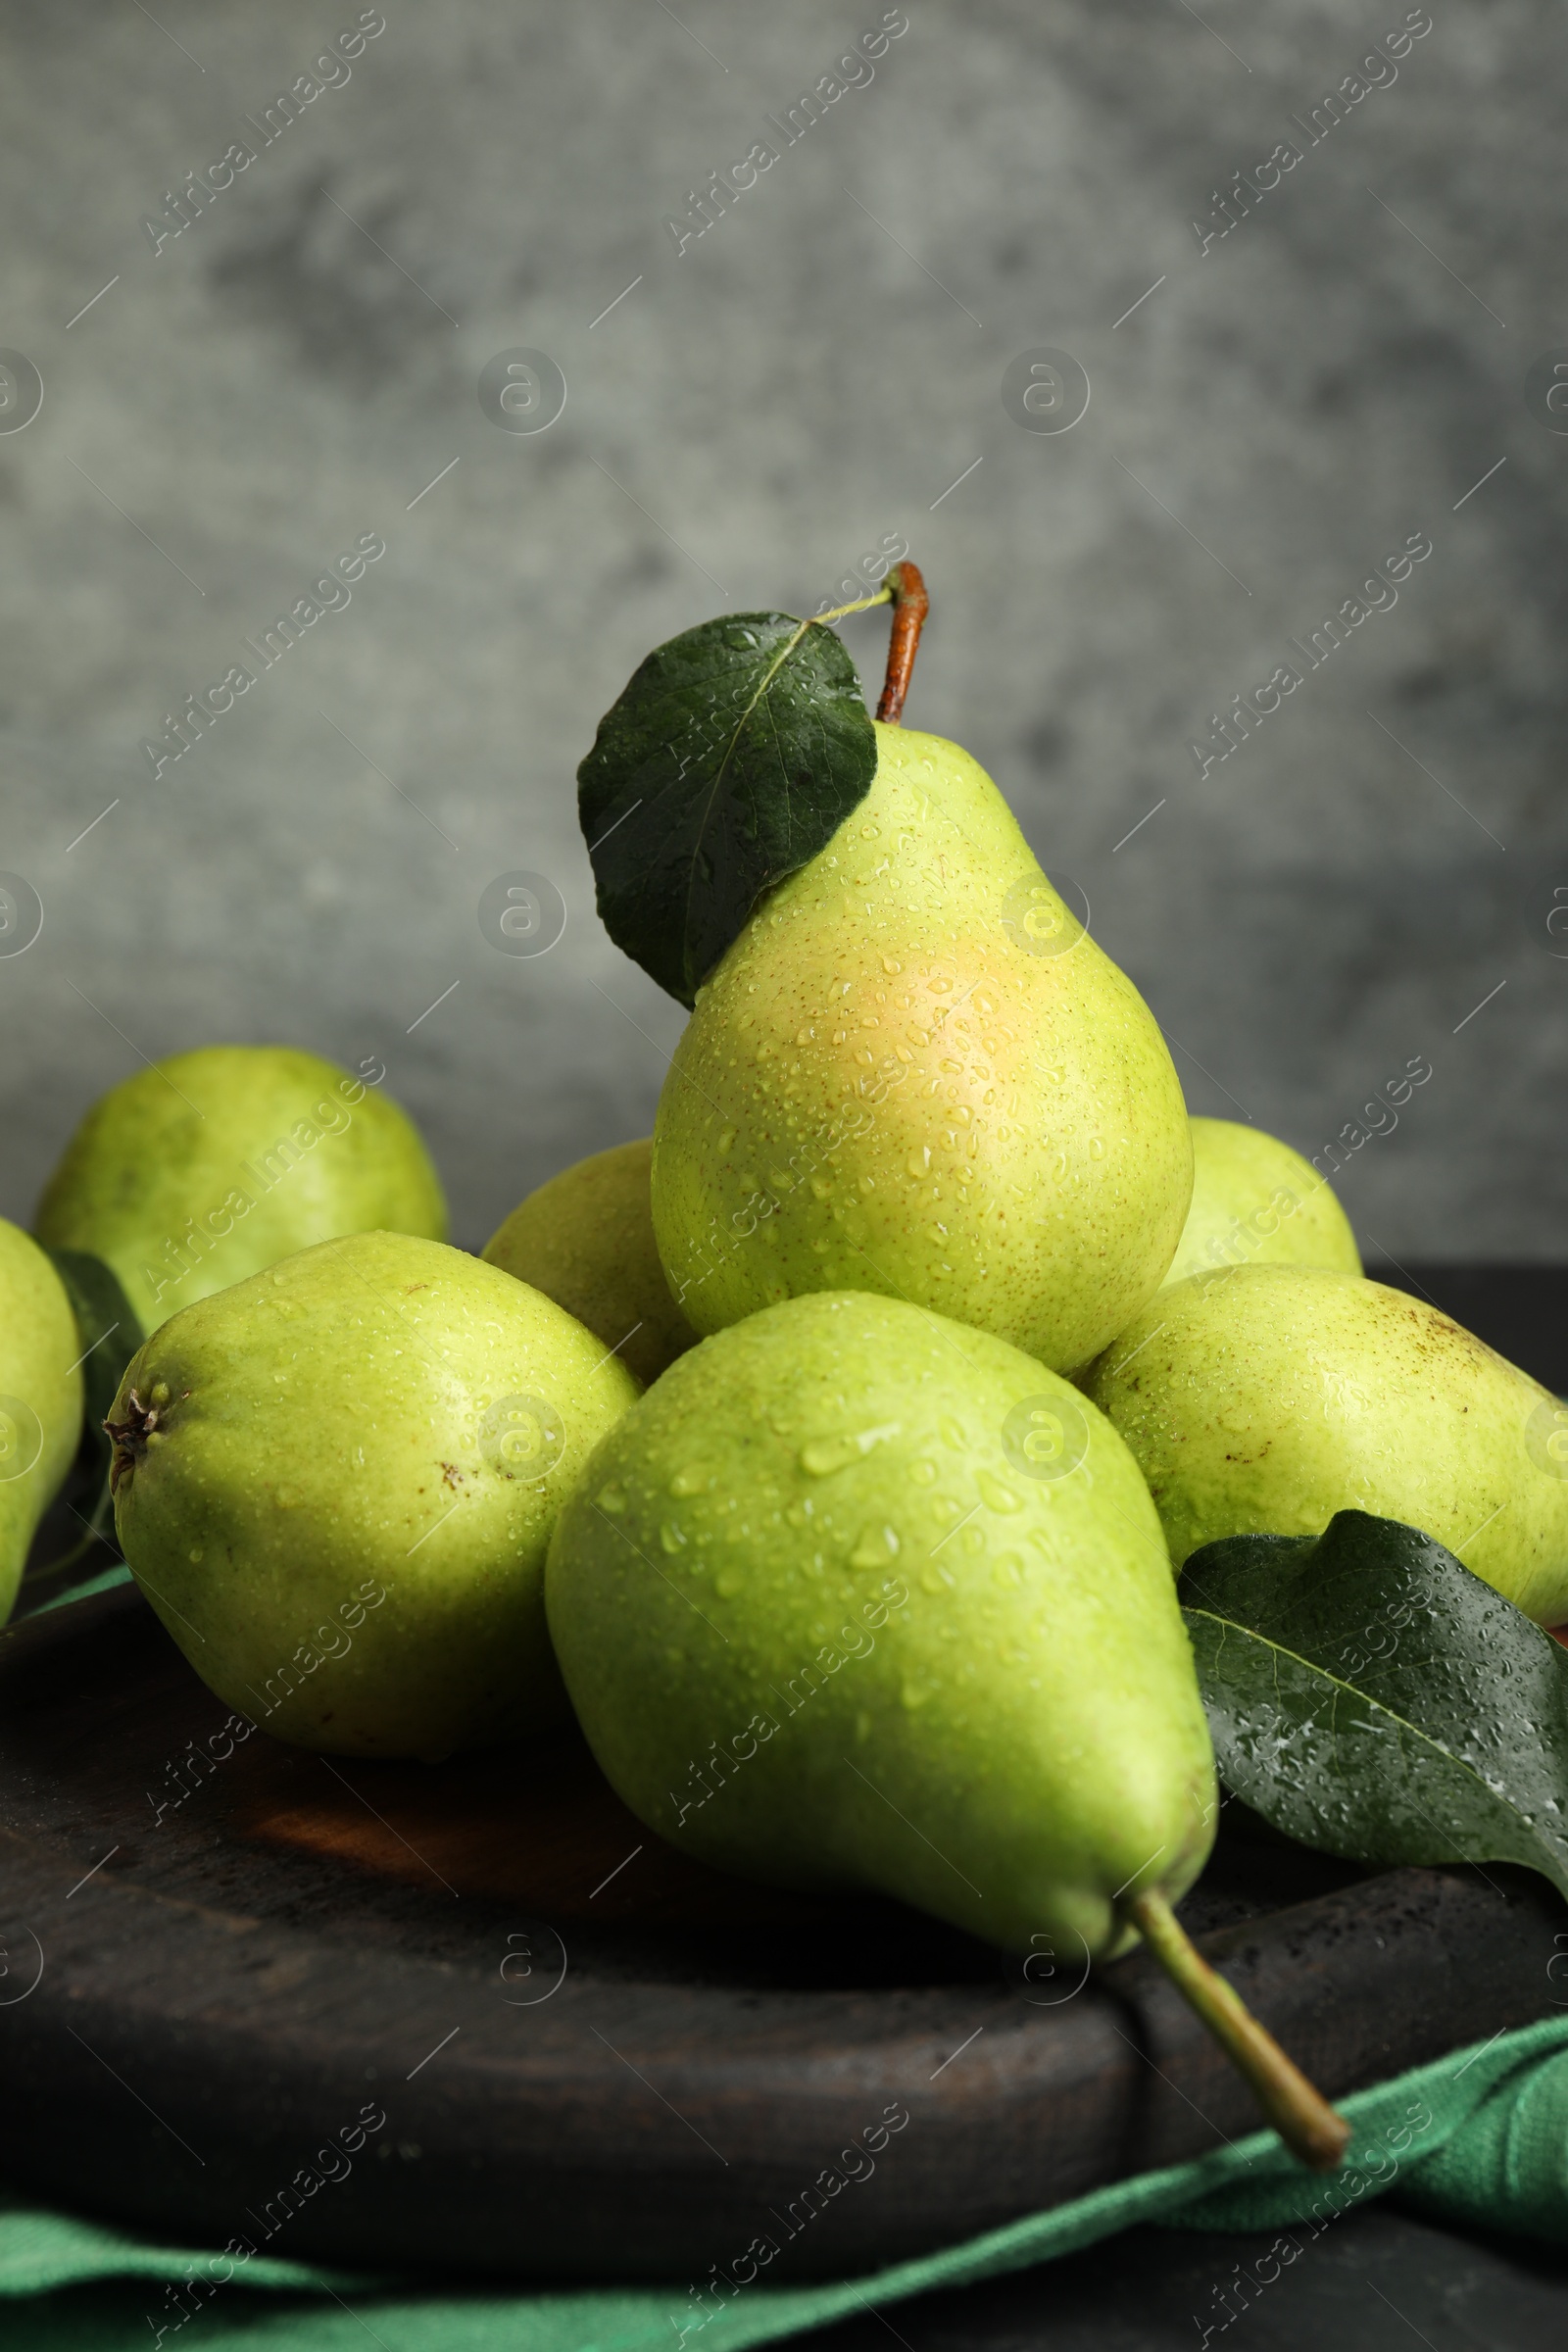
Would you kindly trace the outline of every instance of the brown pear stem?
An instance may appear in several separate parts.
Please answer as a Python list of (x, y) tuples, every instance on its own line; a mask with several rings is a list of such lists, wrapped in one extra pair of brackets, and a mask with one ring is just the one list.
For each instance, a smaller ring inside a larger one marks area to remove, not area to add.
[(875, 717), (882, 723), (900, 725), (920, 637), (929, 608), (929, 599), (919, 567), (906, 560), (893, 567), (887, 578), (894, 610), (884, 683)]
[(1230, 1984), (1200, 1957), (1162, 1894), (1152, 1890), (1134, 1897), (1124, 1909), (1168, 1976), (1250, 2085), (1258, 2103), (1288, 2148), (1309, 2169), (1326, 2172), (1339, 2169), (1351, 2134), (1349, 2126), (1321, 2095), (1251, 2014)]

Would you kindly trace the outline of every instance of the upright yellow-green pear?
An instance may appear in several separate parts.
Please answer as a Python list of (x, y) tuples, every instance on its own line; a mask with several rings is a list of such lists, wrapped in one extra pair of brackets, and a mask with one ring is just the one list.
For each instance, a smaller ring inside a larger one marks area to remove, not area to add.
[(1340, 1510), (1358, 1510), (1417, 1527), (1542, 1625), (1568, 1620), (1568, 1407), (1426, 1301), (1363, 1279), (1308, 1266), (1253, 1265), (1186, 1280), (1161, 1293), (1092, 1367), (1083, 1387), (1125, 1438), (1151, 1488), (1177, 1568), (1200, 1545), (1235, 1535), (1317, 1536)]
[(672, 1299), (655, 1245), (650, 1202), (651, 1137), (617, 1146), (572, 1164), (536, 1189), (510, 1215), (485, 1246), (484, 1258), (545, 1294), (599, 1336), (645, 1385), (652, 1383), (697, 1337)]
[(1194, 1882), (1211, 1845), (1216, 1806), (1210, 1740), (1159, 1525), (1132, 1459), (1102, 1416), (1035, 1359), (998, 1338), (876, 1295), (823, 1293), (765, 1309), (682, 1356), (603, 1441), (558, 1522), (546, 1569), (550, 1631), (573, 1705), (603, 1769), (627, 1804), (657, 1833), (712, 1864), (798, 1889), (874, 1888), (1019, 1952), (1048, 1947), (1066, 1970), (1123, 1949), (1141, 1929), (1192, 1992), (1170, 1905)]
[(1194, 1182), (1191, 1208), (1164, 1287), (1202, 1271), (1243, 1263), (1288, 1263), (1315, 1265), (1357, 1276), (1363, 1269), (1349, 1221), (1324, 1177), (1302, 1156), (1277, 1139), (1246, 1124), (1196, 1116), (1190, 1121), (1194, 1152)]
[(312, 1244), (377, 1227), (444, 1241), (448, 1225), (442, 1189), (418, 1133), (395, 1102), (316, 1054), (280, 1047), (216, 1046), (172, 1056), (139, 1071), (105, 1095), (85, 1116), (43, 1191), (34, 1231), (47, 1248), (86, 1252), (110, 1265), (146, 1331), (171, 1314)]
[(323, 1243), (178, 1312), (146, 1342), (128, 1366), (112, 1416), (117, 1532), (133, 1576), (197, 1673), (236, 1714), (296, 1744), (339, 1753), (432, 1758), (545, 1728), (564, 1710), (543, 1613), (544, 1553), (559, 1510), (597, 1443), (638, 1394), (638, 1383), (592, 1334), (541, 1294), (462, 1251), (420, 1238), (373, 1232)]
[(81, 1433), (83, 1378), (79, 1360), (83, 1347), (66, 1289), (44, 1251), (19, 1227), (0, 1219), (0, 1624), (10, 1615), (21, 1582), (32, 1534), (69, 1471)]
[(1175, 1252), (1192, 1197), (1192, 1145), (1180, 1085), (1159, 1031), (1139, 994), (1048, 882), (995, 784), (965, 752), (939, 738), (878, 723), (871, 787), (818, 855), (766, 895), (700, 990), (662, 1089), (656, 1122), (652, 1183), (654, 1230), (672, 1292), (693, 1328), (708, 1334), (791, 1296), (851, 1288), (904, 1298), (1014, 1343), (1052, 1368), (1071, 1371), (1096, 1354), (1155, 1292)]

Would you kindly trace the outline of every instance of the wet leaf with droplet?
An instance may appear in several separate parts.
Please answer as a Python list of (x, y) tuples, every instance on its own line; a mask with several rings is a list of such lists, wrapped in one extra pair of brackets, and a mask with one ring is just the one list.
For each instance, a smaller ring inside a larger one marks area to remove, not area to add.
[(1178, 1586), (1223, 1781), (1252, 1809), (1301, 1844), (1378, 1864), (1508, 1861), (1539, 1870), (1568, 1896), (1568, 1651), (1435, 1541), (1407, 1525), (1344, 1510), (1318, 1539), (1249, 1535), (1214, 1543), (1190, 1556)]
[(578, 771), (580, 819), (594, 868), (599, 911), (612, 939), (664, 988), (687, 1006), (766, 891), (813, 858), (868, 791), (876, 766), (876, 742), (853, 661), (832, 629), (785, 613), (763, 611), (701, 624), (662, 645), (644, 661), (606, 716)]

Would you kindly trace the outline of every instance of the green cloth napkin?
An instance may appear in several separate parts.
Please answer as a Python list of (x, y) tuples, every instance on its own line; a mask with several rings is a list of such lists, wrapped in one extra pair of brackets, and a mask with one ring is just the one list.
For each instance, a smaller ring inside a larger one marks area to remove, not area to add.
[(851, 2280), (772, 2288), (760, 2279), (722, 2292), (675, 2283), (641, 2287), (531, 2289), (519, 2284), (394, 2281), (257, 2256), (224, 2279), (220, 2258), (34, 2205), (18, 2196), (0, 2198), (0, 2334), (32, 2352), (124, 2352), (132, 2345), (179, 2342), (183, 2352), (364, 2352), (368, 2337), (388, 2352), (738, 2352), (938, 2287), (954, 2287), (1062, 2256), (1141, 2222), (1190, 2230), (1275, 2230), (1272, 2248), (1252, 2266), (1260, 2284), (1281, 2274), (1347, 2211), (1392, 2189), (1403, 2202), (1443, 2219), (1568, 2244), (1568, 2006), (1562, 2015), (1471, 2047), (1340, 2102), (1354, 2133), (1346, 2169), (1331, 2177), (1306, 2175), (1265, 2131), (1187, 2164), (1138, 2176), (952, 2248)]
[(130, 1582), (130, 1570), (123, 1561), (117, 1562), (33, 1608), (24, 1605), (17, 1608), (12, 1622), (21, 1622), (27, 1618), (46, 1613)]

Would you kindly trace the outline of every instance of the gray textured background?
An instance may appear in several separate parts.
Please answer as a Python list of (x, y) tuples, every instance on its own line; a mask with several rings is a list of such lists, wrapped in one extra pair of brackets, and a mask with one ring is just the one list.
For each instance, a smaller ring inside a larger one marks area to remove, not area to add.
[[(147, 1056), (224, 1037), (296, 1040), (348, 1062), (373, 1053), (436, 1145), (462, 1239), (477, 1244), (524, 1192), (572, 1155), (646, 1130), (680, 1014), (597, 930), (572, 779), (602, 710), (651, 645), (720, 609), (813, 608), (885, 533), (906, 535), (937, 601), (907, 717), (969, 746), (1006, 790), (1042, 860), (1088, 890), (1096, 928), (1165, 1023), (1194, 1108), (1251, 1117), (1312, 1152), (1414, 1054), (1435, 1067), (1395, 1132), (1359, 1152), (1341, 1188), (1364, 1240), (1399, 1256), (1561, 1257), (1565, 960), (1545, 928), (1562, 856), (1565, 440), (1540, 428), (1522, 393), (1530, 361), (1568, 334), (1561, 134), (1568, 30), (1560, 9), (1519, 0), (1433, 0), (1434, 30), (1230, 237), (1201, 256), (1191, 223), (1230, 167), (1258, 162), (1404, 8), (1162, 0), (908, 0), (909, 32), (711, 231), (678, 258), (661, 220), (711, 167), (731, 164), (881, 11), (872, 5), (545, 0), (386, 0), (386, 32), (193, 226), (155, 257), (141, 222), (358, 14), (325, 1), (10, 6), (4, 18), (5, 344), (42, 370), (43, 412), (1, 447), (4, 865), (28, 877), (47, 908), (37, 945), (0, 965), (5, 1212), (21, 1218), (84, 1103)], [(389, 553), (188, 757), (153, 783), (138, 742), (367, 529)], [(1243, 752), (1200, 781), (1187, 742), (1413, 530), (1435, 554)], [(1038, 344), (1071, 350), (1095, 386), (1089, 415), (1060, 438), (1018, 430), (998, 397), (1006, 362)], [(475, 921), (484, 884), (515, 866), (553, 875), (570, 909), (562, 944), (534, 961), (497, 955)], [(475, 398), (480, 367), (514, 344), (547, 350), (568, 380), (565, 414), (536, 438), (496, 430)], [(846, 626), (869, 684), (880, 670), (884, 616)]]

